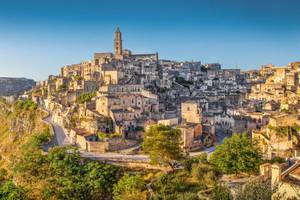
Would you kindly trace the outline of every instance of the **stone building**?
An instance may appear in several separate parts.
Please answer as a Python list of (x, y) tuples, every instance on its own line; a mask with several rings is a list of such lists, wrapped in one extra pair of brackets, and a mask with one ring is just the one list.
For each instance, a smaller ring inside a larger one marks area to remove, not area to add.
[(198, 103), (198, 102), (189, 100), (191, 101), (186, 101), (181, 103), (181, 105), (182, 121), (188, 123), (201, 123), (202, 115), (202, 110)]
[(186, 151), (190, 151), (199, 149), (203, 147), (202, 142), (200, 138), (202, 135), (202, 110), (197, 101), (189, 100), (181, 103), (181, 123), (177, 126), (181, 132), (182, 146), (182, 148)]
[(145, 91), (138, 85), (126, 85), (121, 86), (106, 86), (105, 88), (101, 88), (101, 96), (99, 96), (96, 102), (96, 110), (101, 114), (112, 119), (114, 123), (114, 127), (115, 131), (124, 134), (129, 131), (133, 131), (135, 127), (139, 126), (140, 120), (147, 120), (155, 118), (155, 113), (158, 113), (159, 104), (158, 101), (157, 96)]
[(271, 184), (272, 188), (277, 188), (275, 194), (273, 194), (274, 197), (279, 196), (283, 199), (300, 199), (300, 160), (295, 160), (297, 161), (293, 164), (289, 163), (278, 164), (274, 164), (266, 163), (260, 166), (260, 178), (263, 180), (271, 180)]
[(276, 113), (270, 117), (268, 125), (265, 126), (261, 129), (252, 131), (252, 139), (258, 141), (259, 146), (264, 157), (268, 159), (271, 159), (275, 157), (281, 157), (285, 158), (290, 156), (290, 155), (299, 144), (299, 138), (300, 134), (297, 130), (293, 130), (293, 127), (298, 124), (299, 125), (300, 123), (297, 115), (289, 115), (285, 113)]

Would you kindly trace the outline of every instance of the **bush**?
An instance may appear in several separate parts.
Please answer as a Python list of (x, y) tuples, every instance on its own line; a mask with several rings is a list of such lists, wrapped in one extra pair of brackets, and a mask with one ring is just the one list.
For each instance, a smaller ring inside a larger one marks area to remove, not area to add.
[(36, 103), (29, 99), (25, 99), (27, 100), (18, 100), (14, 105), (14, 107), (17, 112), (22, 111), (32, 111), (36, 110), (38, 106), (37, 105)]
[(181, 85), (185, 87), (189, 88), (189, 86), (193, 84), (193, 81), (190, 81), (186, 80), (182, 77), (177, 76), (175, 80), (175, 82), (176, 82)]
[(63, 84), (59, 86), (57, 92), (61, 92), (66, 90), (67, 88), (67, 86)]
[(274, 164), (275, 163), (280, 163), (278, 164), (283, 163), (285, 163), (285, 159), (280, 157), (275, 157), (270, 160), (265, 161), (268, 163)]
[(232, 194), (231, 193), (229, 188), (225, 186), (220, 185), (216, 185), (213, 189), (212, 193), (211, 200), (232, 200), (233, 198)]
[(198, 163), (208, 163), (207, 157), (207, 153), (203, 153), (195, 157), (185, 159), (183, 162), (184, 169), (189, 172), (191, 172), (192, 168), (192, 165)]
[(270, 186), (266, 183), (259, 181), (249, 181), (244, 187), (239, 190), (236, 196), (236, 200), (271, 200), (272, 198), (273, 192)]
[(140, 174), (134, 175), (129, 175), (127, 172), (118, 182), (114, 187), (113, 192), (114, 200), (123, 200), (128, 199), (128, 200), (132, 199), (141, 200), (146, 199), (146, 192), (142, 192), (145, 188), (145, 183), (141, 175)]
[(77, 103), (82, 104), (86, 102), (91, 101), (92, 98), (96, 96), (96, 92), (91, 92), (87, 93), (84, 93), (77, 97)]
[(179, 171), (175, 173), (165, 174), (160, 175), (155, 181), (152, 186), (154, 193), (154, 198), (152, 199), (171, 199), (169, 200), (178, 199), (191, 199), (191, 200), (195, 199), (195, 197), (198, 191), (203, 189), (205, 188), (201, 186), (190, 181), (187, 173), (183, 171)]
[(26, 200), (26, 194), (25, 190), (21, 187), (15, 186), (12, 181), (8, 181), (1, 185), (0, 188), (0, 200)]
[(219, 172), (215, 170), (213, 166), (207, 163), (200, 163), (196, 164), (193, 164), (191, 173), (193, 178), (199, 182), (199, 184), (211, 186), (215, 185), (217, 181), (220, 174)]
[(32, 139), (31, 144), (36, 147), (40, 147), (42, 145), (47, 143), (51, 141), (51, 137), (52, 137), (48, 130), (46, 131), (41, 133), (37, 135), (34, 135)]

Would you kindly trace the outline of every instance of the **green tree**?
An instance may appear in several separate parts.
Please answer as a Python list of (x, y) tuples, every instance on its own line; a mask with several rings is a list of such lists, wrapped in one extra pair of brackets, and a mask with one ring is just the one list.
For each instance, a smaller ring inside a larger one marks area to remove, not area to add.
[(257, 172), (259, 168), (261, 161), (261, 155), (258, 146), (249, 139), (246, 134), (234, 134), (232, 137), (224, 139), (224, 143), (218, 146), (215, 151), (211, 156), (210, 161), (212, 163), (219, 169), (224, 173), (236, 173), (244, 172), (248, 173), (253, 172)]
[(154, 164), (169, 164), (172, 168), (172, 161), (179, 159), (181, 157), (180, 138), (180, 134), (181, 134), (179, 129), (173, 129), (173, 128), (169, 126), (159, 125), (153, 125), (147, 130), (145, 134), (143, 146), (143, 150), (148, 153), (149, 153), (151, 161)]
[(145, 190), (143, 193), (143, 191), (145, 188), (145, 183), (141, 175), (140, 174), (134, 175), (129, 175), (127, 172), (118, 182), (114, 187), (113, 192), (113, 194), (114, 200), (143, 200), (147, 199), (147, 196)]
[(213, 189), (212, 191), (211, 200), (232, 200), (233, 198), (232, 194), (231, 193), (229, 188), (225, 186), (221, 185), (216, 185)]
[(269, 184), (259, 181), (250, 181), (242, 188), (238, 191), (236, 196), (236, 200), (270, 200), (272, 199), (273, 191), (270, 186)]

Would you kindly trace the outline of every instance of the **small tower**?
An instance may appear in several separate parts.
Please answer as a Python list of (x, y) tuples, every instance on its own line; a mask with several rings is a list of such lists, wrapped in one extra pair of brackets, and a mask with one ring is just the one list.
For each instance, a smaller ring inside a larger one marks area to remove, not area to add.
[(118, 26), (115, 32), (114, 45), (115, 57), (117, 58), (121, 58), (122, 56), (122, 34), (119, 28)]

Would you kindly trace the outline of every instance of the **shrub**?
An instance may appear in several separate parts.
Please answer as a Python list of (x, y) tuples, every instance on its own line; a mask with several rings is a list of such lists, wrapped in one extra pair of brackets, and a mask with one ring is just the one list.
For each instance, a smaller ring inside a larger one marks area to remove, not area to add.
[(88, 93), (84, 93), (78, 96), (77, 99), (77, 103), (82, 104), (86, 102), (91, 101), (92, 98), (96, 96), (96, 92), (90, 92)]
[(216, 185), (213, 189), (211, 197), (211, 200), (232, 200), (233, 198), (233, 197), (231, 193), (229, 188), (225, 186), (221, 185)]

